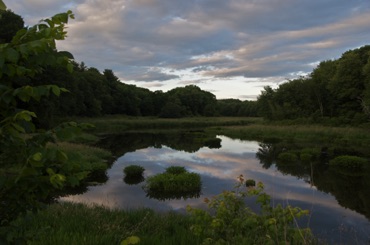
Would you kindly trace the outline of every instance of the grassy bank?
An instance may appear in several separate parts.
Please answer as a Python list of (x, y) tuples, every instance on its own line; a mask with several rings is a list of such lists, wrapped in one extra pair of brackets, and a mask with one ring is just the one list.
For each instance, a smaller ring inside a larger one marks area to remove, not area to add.
[(253, 125), (242, 126), (220, 127), (210, 129), (210, 132), (227, 136), (232, 138), (246, 140), (270, 141), (279, 140), (292, 144), (301, 144), (319, 146), (329, 145), (354, 149), (358, 152), (362, 152), (363, 154), (370, 155), (370, 151), (368, 147), (370, 144), (370, 130), (366, 128), (346, 127), (331, 127), (316, 125), (298, 125), (280, 126), (257, 124), (251, 124)]
[(30, 216), (18, 224), (25, 232), (24, 236), (28, 239), (28, 244), (36, 244), (40, 245), (45, 244), (87, 244), (91, 245), (112, 244), (120, 244), (120, 242), (128, 237), (135, 235), (140, 237), (140, 244), (199, 244), (198, 238), (193, 235), (190, 230), (191, 221), (188, 216), (175, 213), (156, 213), (151, 210), (145, 209), (133, 211), (112, 210), (99, 206), (94, 206), (88, 207), (82, 204), (63, 203), (52, 205), (36, 214)]
[[(51, 205), (38, 213), (34, 214), (18, 223), (18, 227), (24, 232), (22, 236), (28, 240), (28, 244), (119, 244), (123, 240), (131, 236), (140, 236), (140, 244), (201, 244), (206, 237), (202, 236), (195, 236), (191, 229), (194, 223), (190, 216), (176, 213), (158, 213), (151, 210), (111, 210), (103, 207), (95, 206), (90, 207), (80, 204), (63, 203)], [(208, 128), (207, 131), (214, 135), (225, 135), (232, 138), (239, 139), (265, 141), (280, 141), (291, 144), (311, 144), (318, 147), (324, 145), (332, 145), (349, 148), (354, 148), (369, 157), (370, 134), (368, 129), (348, 127), (329, 127), (314, 125), (275, 125), (263, 124), (259, 119), (249, 118), (195, 118), (173, 119), (143, 118), (106, 117), (108, 118), (79, 119), (75, 121), (95, 124), (94, 133), (116, 133), (134, 130), (162, 130), (198, 128)], [(103, 170), (106, 165), (105, 159), (110, 158), (110, 153), (95, 147), (82, 144), (80, 142), (94, 142), (98, 140), (93, 136), (86, 135), (74, 142), (62, 142), (57, 145), (68, 154), (71, 160), (80, 158), (84, 159), (82, 164), (89, 164), (95, 168)], [(261, 224), (266, 224), (269, 230), (280, 218), (273, 216), (261, 217)], [(198, 221), (213, 229), (218, 230), (218, 226), (214, 227), (212, 222), (207, 224), (203, 216)], [(258, 217), (254, 215), (245, 229), (250, 231), (249, 224), (255, 224)], [(274, 225), (277, 233), (285, 235), (286, 227), (284, 223), (284, 227), (278, 230)], [(258, 237), (266, 237), (265, 230)], [(218, 225), (219, 217), (213, 224)], [(223, 234), (224, 231), (214, 234)], [(289, 211), (287, 217), (291, 218)], [(231, 223), (229, 219), (225, 224)], [(280, 213), (285, 214), (283, 209)], [(246, 218), (239, 221), (244, 222)], [(213, 230), (208, 231), (213, 234)], [(236, 227), (244, 227), (240, 225)], [(296, 232), (293, 228), (292, 232)]]
[[(294, 220), (309, 214), (308, 210), (303, 210), (297, 207), (275, 205), (271, 207), (271, 197), (263, 191), (263, 184), (259, 182), (255, 188), (245, 188), (245, 183), (242, 175), (239, 175), (240, 182), (234, 191), (226, 191), (205, 201), (209, 209), (204, 210), (187, 206), (187, 214), (172, 212), (159, 213), (149, 209), (123, 210), (110, 209), (100, 206), (87, 206), (83, 204), (69, 203), (54, 204), (39, 212), (31, 214), (13, 223), (21, 233), (17, 235), (28, 242), (26, 244), (87, 244), (91, 245), (98, 244), (137, 244), (135, 243), (120, 243), (131, 237), (139, 238), (141, 245), (149, 244), (154, 245), (159, 244), (163, 245), (170, 244), (255, 244), (312, 244), (317, 243), (309, 228), (298, 227)], [(260, 212), (256, 213), (245, 206), (245, 198), (257, 197), (256, 202), (261, 207)]]
[(169, 119), (150, 117), (137, 117), (115, 116), (104, 116), (106, 117), (92, 118), (79, 118), (67, 119), (83, 123), (90, 123), (95, 125), (94, 133), (118, 133), (130, 130), (158, 130), (162, 129), (167, 130), (175, 129), (198, 128), (217, 126), (247, 125), (261, 121), (261, 118), (251, 118), (221, 117), (198, 117), (174, 119)]

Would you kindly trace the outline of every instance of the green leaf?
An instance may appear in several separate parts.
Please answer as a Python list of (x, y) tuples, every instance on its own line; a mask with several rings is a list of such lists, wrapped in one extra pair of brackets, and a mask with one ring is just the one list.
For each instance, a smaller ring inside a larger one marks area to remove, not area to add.
[(36, 97), (40, 97), (39, 98), (43, 96), (49, 96), (49, 90), (50, 90), (48, 86), (39, 86), (37, 87), (33, 87), (34, 93), (34, 98), (37, 99)]
[(32, 117), (36, 117), (36, 114), (33, 112), (27, 111), (23, 110), (25, 111), (22, 111), (16, 114), (13, 118), (13, 120), (18, 120), (31, 121), (32, 119)]
[(24, 102), (28, 102), (33, 95), (33, 87), (27, 85), (27, 86), (22, 87), (15, 90), (14, 89), (13, 95), (18, 97), (18, 98)]
[(70, 63), (67, 64), (67, 69), (69, 73), (72, 73), (73, 71), (73, 65)]
[(64, 88), (60, 88), (61, 92), (70, 92), (68, 89)]
[(36, 153), (32, 156), (32, 159), (35, 161), (41, 161), (42, 157), (42, 153), (38, 152)]
[(13, 90), (8, 90), (2, 93), (4, 94), (1, 94), (1, 98), (6, 104), (10, 104), (14, 99), (14, 97), (12, 91)]
[(51, 176), (50, 177), (50, 183), (56, 188), (62, 188), (64, 183), (66, 179), (66, 177), (64, 175), (60, 174), (55, 174)]
[(21, 176), (23, 177), (30, 176), (38, 174), (37, 173), (36, 169), (29, 167), (25, 168), (24, 168), (21, 173)]
[(55, 173), (51, 168), (47, 168), (46, 172), (50, 175), (54, 175)]
[(19, 59), (19, 54), (15, 49), (11, 48), (8, 48), (4, 50), (5, 58), (7, 60), (8, 60), (13, 63), (17, 63)]
[(140, 238), (136, 236), (131, 236), (127, 238), (121, 242), (121, 245), (125, 245), (138, 244), (140, 242)]
[(60, 96), (60, 93), (61, 91), (59, 87), (55, 85), (52, 85), (51, 88), (52, 92), (57, 96)]
[(57, 153), (57, 159), (62, 162), (64, 162), (68, 160), (68, 156), (62, 151), (58, 150)]
[(0, 10), (6, 10), (7, 9), (6, 6), (2, 0), (0, 0)]
[(59, 51), (58, 54), (60, 56), (65, 57), (69, 59), (74, 59), (73, 55), (69, 52), (67, 51)]
[(16, 123), (12, 123), (11, 125), (18, 131), (22, 133), (25, 133), (25, 129), (23, 127)]
[(53, 21), (58, 24), (65, 23), (69, 22), (68, 21), (68, 13), (61, 13), (57, 14), (52, 17), (52, 21)]

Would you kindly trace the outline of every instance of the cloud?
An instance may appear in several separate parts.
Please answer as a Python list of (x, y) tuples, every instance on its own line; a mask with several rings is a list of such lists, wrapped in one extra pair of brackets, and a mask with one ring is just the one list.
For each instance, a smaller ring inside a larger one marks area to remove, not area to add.
[(152, 69), (145, 72), (146, 73), (138, 74), (135, 73), (133, 74), (125, 76), (127, 75), (120, 76), (125, 80), (132, 80), (144, 82), (163, 81), (180, 78), (178, 77), (180, 76), (169, 74), (164, 73), (157, 69), (153, 69), (152, 67)]
[[(71, 51), (78, 61), (84, 61), (87, 65), (102, 69), (108, 68), (121, 75), (124, 81), (141, 85), (150, 86), (149, 81), (166, 81), (166, 88), (177, 86), (178, 82), (186, 83), (191, 81), (217, 84), (217, 96), (222, 97), (226, 87), (240, 76), (248, 78), (253, 77), (265, 78), (278, 77), (289, 77), (293, 74), (309, 73), (313, 68), (312, 64), (319, 61), (337, 58), (345, 51), (365, 45), (370, 38), (370, 2), (361, 0), (328, 0), (324, 1), (268, 0), (251, 1), (239, 0), (192, 0), (186, 1), (170, 0), (76, 0), (67, 2), (59, 0), (21, 0), (5, 2), (10, 9), (24, 17), (27, 23), (36, 23), (35, 21), (69, 9), (75, 13), (76, 18), (68, 24), (68, 39), (58, 43), (59, 49)], [(240, 88), (233, 92), (240, 98), (245, 96)], [(171, 74), (163, 70), (175, 70)], [(186, 70), (187, 75), (178, 75)], [(225, 79), (222, 86), (219, 79)], [(244, 83), (245, 89), (251, 84)], [(153, 66), (159, 70), (153, 72)]]

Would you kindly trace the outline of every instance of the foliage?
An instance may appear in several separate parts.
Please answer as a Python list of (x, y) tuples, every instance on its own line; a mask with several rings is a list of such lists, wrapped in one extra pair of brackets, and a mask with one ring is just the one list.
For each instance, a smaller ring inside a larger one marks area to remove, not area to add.
[(181, 172), (185, 169), (180, 167), (178, 168), (176, 167), (167, 169), (166, 172), (152, 176), (148, 177), (145, 184), (144, 188), (148, 196), (154, 198), (161, 200), (177, 198), (176, 199), (184, 198), (184, 199), (192, 197), (199, 196), (201, 188), (201, 179), (199, 174), (186, 172)]
[(124, 182), (129, 185), (136, 185), (144, 181), (146, 179), (141, 175), (133, 175), (135, 176), (126, 175), (123, 179)]
[(11, 11), (9, 10), (0, 10), (0, 44), (2, 43), (6, 43), (10, 42), (13, 37), (16, 33), (18, 31), (24, 27), (24, 22), (21, 16), (17, 15)]
[(295, 163), (298, 159), (296, 154), (291, 152), (283, 152), (278, 155), (278, 160), (283, 163)]
[[(234, 191), (226, 191), (210, 199), (206, 198), (205, 202), (208, 206), (208, 210), (204, 210), (193, 208), (188, 206), (187, 210), (192, 216), (195, 224), (191, 228), (194, 234), (205, 238), (202, 244), (309, 244), (312, 240), (312, 235), (310, 229), (306, 228), (300, 228), (296, 226), (296, 219), (308, 215), (308, 211), (295, 207), (278, 205), (274, 207), (271, 206), (271, 198), (263, 191), (264, 187), (262, 183), (258, 183), (256, 188), (250, 188), (245, 189), (245, 184), (243, 176), (239, 176), (239, 182)], [(260, 206), (260, 214), (256, 213), (246, 206), (244, 200), (246, 197), (255, 197), (257, 202)]]
[(121, 245), (125, 245), (136, 244), (140, 243), (140, 238), (136, 236), (131, 236), (127, 238), (121, 242)]
[(124, 172), (126, 176), (133, 177), (142, 176), (142, 175), (145, 170), (142, 166), (134, 165), (128, 165), (130, 166), (126, 166), (123, 171)]
[(255, 180), (251, 179), (249, 179), (245, 181), (245, 186), (248, 187), (256, 186), (256, 184)]
[(58, 96), (67, 90), (54, 85), (33, 86), (28, 84), (29, 80), (38, 76), (48, 67), (59, 66), (71, 71), (72, 67), (70, 63), (71, 54), (67, 52), (57, 52), (56, 47), (56, 40), (62, 40), (66, 37), (65, 26), (69, 18), (73, 18), (72, 12), (68, 11), (44, 20), (35, 26), (19, 30), (9, 43), (0, 44), (0, 77), (1, 81), (0, 90), (1, 94), (0, 101), (0, 165), (2, 169), (0, 177), (0, 197), (1, 225), (5, 225), (19, 214), (28, 210), (32, 210), (40, 206), (40, 201), (45, 201), (49, 199), (54, 191), (67, 186), (75, 186), (88, 175), (86, 171), (70, 161), (65, 153), (57, 148), (46, 147), (48, 142), (55, 142), (73, 137), (83, 129), (91, 125), (79, 125), (73, 122), (63, 123), (53, 129), (39, 133), (33, 121), (38, 116), (35, 112), (22, 109), (22, 105), (26, 105), (32, 101), (39, 101), (44, 97), (52, 95)]
[(342, 155), (344, 156), (339, 156), (329, 161), (329, 164), (332, 166), (341, 167), (351, 169), (360, 169), (365, 166), (368, 162), (365, 158), (360, 157), (356, 156)]
[(191, 221), (189, 216), (173, 212), (162, 213), (158, 213), (148, 209), (126, 210), (113, 209), (96, 205), (90, 206), (82, 204), (63, 202), (64, 203), (53, 204), (38, 212), (30, 215), (27, 219), (20, 219), (14, 224), (24, 231), (23, 234), (27, 239), (27, 244), (34, 245), (42, 245), (53, 244), (57, 245), (74, 244), (87, 244), (91, 245), (112, 244), (119, 244), (130, 237), (135, 236), (141, 239), (139, 245), (170, 245), (177, 244), (182, 245), (195, 244), (199, 244), (199, 239), (190, 231)]
[(142, 166), (136, 165), (129, 165), (124, 168), (123, 171), (125, 173), (125, 177), (123, 179), (124, 182), (129, 185), (136, 185), (144, 181), (144, 177), (143, 174), (145, 170)]
[(171, 166), (167, 168), (166, 168), (165, 172), (169, 174), (177, 175), (180, 174), (185, 173), (188, 171), (184, 168), (186, 167), (180, 166)]
[[(83, 116), (93, 117), (105, 115), (123, 114), (133, 116), (155, 116), (165, 118), (179, 118), (197, 116), (261, 116), (269, 120), (292, 120), (306, 118), (310, 122), (315, 122), (332, 125), (357, 124), (368, 122), (370, 113), (370, 82), (369, 45), (345, 52), (340, 59), (323, 61), (312, 72), (309, 76), (290, 80), (273, 89), (267, 85), (255, 101), (243, 101), (236, 99), (226, 99), (218, 100), (212, 93), (205, 91), (194, 85), (190, 85), (173, 89), (166, 92), (159, 91), (151, 92), (150, 90), (122, 83), (110, 69), (106, 69), (102, 72), (93, 67), (88, 67), (83, 63), (71, 62), (68, 66), (70, 70), (75, 70), (73, 74), (67, 74), (61, 66), (48, 67), (41, 77), (27, 77), (28, 84), (34, 86), (44, 85), (48, 82), (67, 89), (71, 92), (60, 98), (52, 97), (40, 99), (42, 106), (37, 103), (30, 102), (25, 105), (25, 109), (35, 112), (38, 116), (38, 126), (48, 128), (54, 125), (54, 117)], [(12, 17), (2, 19), (1, 27), (11, 26), (3, 29), (14, 31), (18, 30), (22, 21), (20, 17), (7, 11)], [(43, 59), (45, 65), (56, 63), (54, 58)], [(9, 66), (8, 71), (22, 73), (24, 69), (19, 69)], [(12, 55), (13, 51), (7, 51), (6, 56)], [(23, 85), (25, 79), (17, 82)]]
[(295, 79), (282, 84), (276, 89), (266, 86), (259, 96), (257, 101), (259, 114), (265, 118), (271, 120), (293, 119), (300, 118), (310, 118), (313, 122), (328, 123), (333, 125), (348, 124), (358, 124), (367, 122), (369, 120), (370, 90), (369, 82), (370, 74), (369, 64), (370, 56), (370, 44), (357, 49), (348, 51), (343, 53), (342, 57), (336, 60), (330, 60), (321, 62), (312, 72), (309, 76)]

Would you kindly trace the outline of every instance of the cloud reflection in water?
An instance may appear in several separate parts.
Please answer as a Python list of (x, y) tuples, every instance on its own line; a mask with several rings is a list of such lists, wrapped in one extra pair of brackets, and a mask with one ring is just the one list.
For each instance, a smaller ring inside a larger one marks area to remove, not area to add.
[[(361, 215), (353, 211), (341, 207), (333, 196), (319, 191), (308, 183), (294, 176), (281, 174), (273, 164), (269, 169), (264, 169), (255, 155), (259, 148), (258, 142), (248, 142), (232, 139), (222, 136), (218, 136), (222, 141), (222, 147), (218, 149), (211, 149), (204, 147), (194, 153), (177, 151), (165, 146), (158, 148), (151, 147), (127, 153), (116, 160), (112, 167), (108, 172), (109, 180), (104, 184), (100, 186), (89, 187), (89, 191), (81, 195), (69, 196), (61, 199), (65, 201), (70, 201), (99, 204), (114, 208), (133, 209), (131, 208), (148, 207), (159, 211), (174, 210), (183, 211), (188, 204), (194, 207), (205, 207), (202, 199), (219, 194), (224, 190), (231, 190), (236, 183), (236, 177), (243, 173), (245, 178), (263, 182), (267, 193), (271, 195), (275, 206), (278, 203), (300, 207), (311, 211), (310, 220), (303, 220), (303, 222), (310, 222), (315, 233), (327, 235), (337, 232), (340, 225), (354, 226), (357, 231), (363, 230), (364, 235), (370, 231), (369, 221)], [(123, 180), (123, 171), (124, 167), (133, 164), (145, 167), (144, 177), (164, 172), (166, 168), (173, 165), (186, 167), (188, 171), (201, 174), (202, 180), (202, 190), (199, 198), (161, 201), (147, 198), (146, 194), (142, 188), (144, 182), (137, 185), (126, 185)], [(247, 204), (255, 208), (254, 201), (250, 200)], [(357, 235), (362, 235), (358, 231)]]

